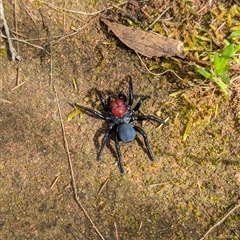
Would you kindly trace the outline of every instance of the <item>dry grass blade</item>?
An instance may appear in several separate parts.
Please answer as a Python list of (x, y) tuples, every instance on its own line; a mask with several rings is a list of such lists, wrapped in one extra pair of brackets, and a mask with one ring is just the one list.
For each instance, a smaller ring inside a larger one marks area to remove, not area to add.
[(240, 207), (240, 204), (237, 205), (232, 209), (219, 221), (210, 228), (204, 235), (200, 240), (202, 240), (206, 238), (209, 233), (213, 231), (216, 227), (220, 225), (225, 221), (227, 217)]

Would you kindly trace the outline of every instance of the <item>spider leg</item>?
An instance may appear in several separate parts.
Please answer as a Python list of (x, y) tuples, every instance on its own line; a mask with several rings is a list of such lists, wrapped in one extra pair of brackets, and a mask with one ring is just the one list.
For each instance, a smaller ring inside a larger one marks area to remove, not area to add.
[(108, 102), (110, 102), (110, 93), (107, 101), (107, 104), (103, 96), (102, 92), (96, 89), (98, 95), (100, 99), (102, 105), (105, 112), (108, 112), (109, 111), (109, 107)]
[(111, 96), (112, 96), (110, 92), (108, 92), (107, 106), (109, 112), (111, 112), (111, 107), (110, 106), (111, 100)]
[(127, 98), (125, 94), (121, 91), (118, 95), (118, 98), (123, 98), (124, 102), (128, 101), (127, 100)]
[(129, 100), (128, 104), (130, 107), (133, 103), (133, 98), (134, 98), (133, 94), (133, 90), (132, 79), (130, 75), (128, 76), (129, 80)]
[(144, 101), (150, 98), (149, 96), (142, 96), (136, 105), (133, 109), (133, 111), (138, 111), (140, 107)]
[(99, 118), (106, 120), (111, 120), (110, 117), (106, 116), (101, 113), (94, 110), (90, 108), (86, 107), (76, 104), (74, 104), (75, 107), (80, 110), (83, 109), (85, 112), (90, 113), (98, 117)]
[(111, 123), (109, 128), (106, 132), (103, 138), (102, 137), (102, 141), (100, 149), (97, 155), (97, 160), (99, 161), (101, 158), (102, 153), (104, 146), (105, 148), (106, 142), (107, 140), (112, 131), (116, 125), (113, 123)]
[(135, 120), (151, 120), (162, 124), (166, 124), (164, 125), (169, 124), (165, 121), (167, 121), (167, 119), (163, 120), (151, 115), (147, 115), (143, 116), (133, 116), (132, 119)]
[(134, 126), (134, 129), (142, 135), (144, 139), (145, 144), (150, 160), (153, 161), (154, 159), (154, 157), (150, 148), (148, 140), (147, 135), (140, 127), (136, 126)]
[(121, 173), (124, 173), (124, 168), (122, 160), (121, 152), (120, 151), (120, 147), (119, 143), (118, 134), (116, 133), (115, 139), (115, 143), (118, 159), (118, 166), (120, 170)]

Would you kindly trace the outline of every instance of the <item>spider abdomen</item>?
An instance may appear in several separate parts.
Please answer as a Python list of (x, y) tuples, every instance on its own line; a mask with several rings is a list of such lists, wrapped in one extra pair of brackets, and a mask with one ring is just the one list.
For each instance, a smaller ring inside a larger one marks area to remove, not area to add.
[(132, 124), (128, 123), (123, 123), (119, 124), (119, 125), (117, 129), (117, 132), (120, 139), (121, 140), (124, 142), (130, 142), (134, 140), (136, 136), (136, 133), (134, 129)]
[(125, 114), (127, 110), (127, 107), (123, 99), (119, 98), (115, 100), (110, 103), (111, 111), (112, 115), (119, 118), (122, 118)]

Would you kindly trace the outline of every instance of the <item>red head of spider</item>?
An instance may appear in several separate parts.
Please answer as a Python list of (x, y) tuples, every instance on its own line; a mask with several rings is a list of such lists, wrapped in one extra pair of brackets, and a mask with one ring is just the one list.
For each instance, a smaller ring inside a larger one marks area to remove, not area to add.
[(111, 111), (112, 115), (116, 117), (121, 118), (124, 116), (127, 111), (127, 107), (125, 102), (124, 99), (120, 98), (117, 98), (117, 99), (110, 102)]

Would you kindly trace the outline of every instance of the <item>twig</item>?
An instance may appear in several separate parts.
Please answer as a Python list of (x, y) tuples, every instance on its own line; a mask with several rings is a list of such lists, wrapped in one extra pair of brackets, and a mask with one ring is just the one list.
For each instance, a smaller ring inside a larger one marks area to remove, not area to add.
[[(11, 38), (11, 40), (21, 42), (31, 46), (45, 51), (45, 48), (42, 47), (28, 42), (24, 40), (16, 38)], [(0, 34), (1, 37), (6, 38), (8, 37), (2, 34)], [(51, 53), (46, 52), (49, 54)], [(37, 38), (36, 40), (38, 40)]]
[(145, 30), (147, 30), (153, 26), (158, 20), (159, 22), (159, 19), (171, 8), (169, 7), (166, 9), (153, 21)]
[(171, 181), (167, 181), (168, 182), (157, 183), (148, 185), (150, 186), (148, 187), (152, 187), (161, 186), (169, 183)]
[(53, 89), (54, 90), (57, 103), (57, 106), (60, 119), (62, 132), (63, 136), (64, 144), (68, 159), (68, 161), (70, 172), (72, 182), (72, 186), (75, 200), (95, 230), (102, 240), (106, 240), (105, 239), (100, 232), (87, 212), (81, 202), (78, 195), (74, 172), (73, 167), (72, 160), (71, 158), (68, 144), (66, 134), (64, 125), (61, 111), (60, 104), (57, 92), (54, 86), (53, 85), (53, 68), (52, 59), (52, 55), (51, 53), (50, 77), (50, 84)]
[(2, 18), (3, 24), (3, 25), (5, 32), (8, 42), (9, 50), (11, 54), (11, 60), (19, 60), (21, 59), (20, 55), (18, 55), (17, 51), (15, 49), (12, 44), (12, 42), (10, 36), (10, 32), (8, 27), (7, 22), (4, 15), (4, 10), (2, 2), (2, 0), (0, 0), (0, 18)]
[(89, 26), (90, 23), (96, 19), (96, 17), (94, 17), (85, 24), (77, 29), (73, 32), (59, 37), (58, 39), (50, 41), (49, 44), (53, 44), (57, 43), (62, 40), (66, 38), (77, 34), (83, 29), (88, 26)]
[[(63, 31), (65, 34), (66, 22), (66, 12), (64, 12), (63, 15)], [(64, 0), (64, 9), (66, 5), (66, 0)]]
[[(87, 212), (81, 202), (78, 195), (74, 172), (73, 167), (72, 160), (70, 154), (68, 143), (67, 139), (64, 125), (61, 111), (60, 104), (57, 92), (54, 86), (52, 86), (53, 90), (54, 90), (57, 103), (57, 106), (60, 119), (62, 132), (63, 136), (64, 144), (68, 159), (68, 161), (70, 172), (72, 182), (72, 186), (75, 200), (80, 208), (83, 212), (93, 227), (102, 240), (106, 240), (105, 239), (100, 232)], [(52, 53), (51, 55), (51, 63), (50, 68), (51, 66), (50, 73), (50, 84), (53, 84), (53, 70), (52, 57)]]
[[(14, 4), (13, 2), (14, 6), (14, 19), (15, 31), (18, 32), (18, 28), (17, 15), (17, 0), (14, 0)], [(18, 42), (17, 44), (17, 51), (18, 49)]]
[(74, 172), (71, 158), (70, 154), (67, 140), (66, 136), (65, 129), (62, 116), (59, 100), (57, 92), (55, 88), (53, 87), (55, 94), (56, 97), (58, 110), (61, 124), (62, 131), (65, 148), (67, 154), (70, 171), (72, 183), (72, 186), (74, 194), (75, 199), (78, 205), (82, 210), (89, 221), (95, 230), (102, 240), (106, 240), (104, 238), (98, 229), (89, 215), (83, 206), (79, 198), (78, 194), (77, 189)]
[(164, 118), (164, 123), (161, 123), (160, 125), (155, 128), (158, 129), (162, 128), (163, 124), (166, 123), (164, 124), (168, 124), (167, 121), (168, 121), (170, 117), (168, 116), (165, 120)]
[[(94, 17), (88, 22), (74, 31), (74, 32), (64, 35), (60, 36), (56, 36), (52, 37), (54, 39), (49, 42), (49, 46), (51, 44), (55, 44), (66, 38), (73, 36), (77, 34), (83, 29), (88, 26), (89, 26), (90, 23), (95, 20), (96, 17)], [(17, 38), (11, 38), (11, 40), (21, 42), (33, 47), (40, 49), (44, 51), (49, 55), (51, 55), (45, 48), (31, 43), (27, 41)], [(47, 38), (40, 38), (38, 39), (29, 39), (32, 41), (36, 40), (34, 41), (43, 40)], [(6, 38), (8, 37), (0, 33), (0, 36), (4, 38)]]
[(13, 102), (7, 100), (2, 98), (0, 98), (0, 102), (1, 101), (4, 103), (12, 104)]
[(224, 222), (227, 217), (240, 207), (240, 204), (237, 205), (231, 210), (219, 221), (210, 228), (204, 235), (200, 240), (202, 240), (213, 230), (218, 226)]
[(62, 36), (55, 40), (50, 41), (49, 44), (54, 44), (60, 42), (60, 41), (65, 39), (66, 38), (73, 36), (79, 33), (79, 31), (83, 29), (86, 25), (83, 26), (77, 29), (73, 32)]
[(98, 195), (100, 195), (105, 187), (107, 183), (109, 180), (109, 178), (107, 178), (102, 185), (99, 191), (98, 190)]
[(17, 67), (16, 80), (16, 86), (19, 86), (20, 84), (19, 78), (20, 74), (20, 65), (19, 67), (20, 62), (18, 62)]
[(118, 234), (118, 230), (116, 222), (114, 221), (115, 232), (116, 240), (120, 239), (119, 238)]
[(11, 91), (13, 91), (20, 87), (27, 82), (24, 82), (26, 81), (22, 82), (11, 89)]
[(51, 184), (50, 189), (51, 191), (53, 188), (56, 184), (59, 179), (59, 173), (54, 179)]
[[(18, 28), (17, 13), (17, 0), (14, 0), (14, 19), (15, 31), (18, 32)], [(18, 62), (17, 66), (16, 81), (16, 85), (18, 86), (20, 82), (19, 80), (20, 76), (19, 78), (20, 74), (20, 62)], [(16, 47), (18, 53), (19, 51), (19, 42), (16, 42)]]
[(143, 224), (141, 220), (137, 233), (140, 233), (140, 231), (142, 227)]
[[(54, 10), (63, 14), (65, 15), (63, 16), (67, 16), (80, 22), (84, 22), (84, 21), (72, 15), (66, 13), (67, 12), (66, 11), (59, 9), (59, 8), (52, 5), (51, 6), (49, 5), (47, 6), (51, 8)], [(64, 3), (64, 7), (66, 5), (66, 3)], [(65, 22), (64, 20), (63, 18), (63, 22)], [(64, 1), (66, 2), (66, 0)], [(48, 4), (50, 3), (46, 3)], [(64, 9), (66, 8), (62, 8)], [(64, 13), (62, 12), (66, 12)], [(64, 24), (65, 27), (65, 23)]]
[[(50, 53), (50, 87), (53, 88), (53, 60), (52, 55), (54, 54), (51, 54)], [(52, 47), (49, 45), (50, 49), (51, 48)], [(51, 53), (52, 53), (51, 49), (50, 50)]]
[(24, 9), (29, 17), (33, 22), (36, 26), (37, 25), (36, 21), (29, 12), (25, 6)]
[[(81, 14), (79, 15), (93, 16), (97, 15), (107, 10), (114, 8), (116, 6), (111, 6), (101, 10), (95, 12), (89, 13), (75, 10), (71, 10), (59, 7), (56, 6), (46, 2), (42, 1), (41, 2), (41, 3), (46, 5), (52, 8), (53, 8), (69, 12), (74, 13)], [(116, 4), (117, 7), (125, 4), (129, 2), (127, 1), (124, 2), (119, 4)]]
[(170, 69), (167, 70), (161, 73), (158, 73), (158, 74), (151, 71), (150, 71), (146, 65), (141, 58), (139, 54), (135, 51), (135, 52), (139, 58), (141, 62), (146, 69), (149, 73), (155, 76), (159, 76), (163, 75), (168, 72), (172, 72), (176, 77), (183, 81), (183, 79), (175, 73), (176, 72)]

